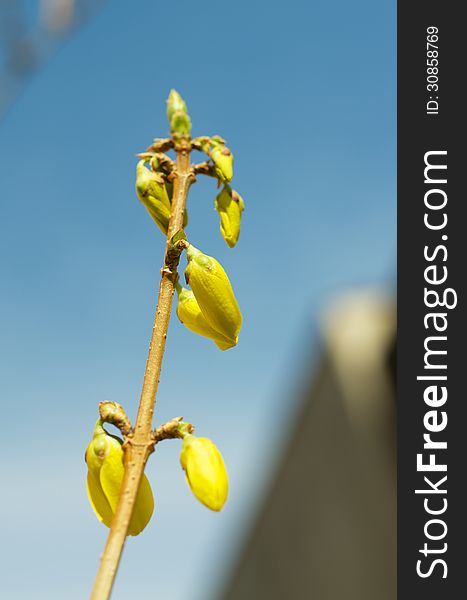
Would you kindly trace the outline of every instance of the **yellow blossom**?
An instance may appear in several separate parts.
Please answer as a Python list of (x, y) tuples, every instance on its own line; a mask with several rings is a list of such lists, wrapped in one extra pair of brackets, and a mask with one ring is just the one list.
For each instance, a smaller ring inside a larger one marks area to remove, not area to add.
[(225, 338), (233, 345), (237, 344), (242, 321), (242, 316), (229, 279), (223, 268), (216, 259), (204, 254), (190, 244), (187, 249), (188, 264), (185, 273), (185, 277), (193, 292), (200, 309), (208, 324)]
[(192, 435), (186, 435), (183, 440), (180, 461), (185, 472), (187, 481), (195, 497), (207, 507), (214, 511), (220, 511), (226, 502), (228, 491), (228, 474), (222, 456), (213, 442), (206, 438), (198, 438)]
[(199, 335), (212, 339), (221, 350), (226, 350), (236, 345), (225, 338), (221, 334), (211, 327), (202, 313), (194, 295), (192, 291), (177, 284), (178, 302), (176, 310), (179, 320), (191, 331)]
[[(93, 437), (86, 450), (85, 459), (88, 467), (87, 482), (87, 491), (89, 500), (96, 515), (101, 522), (110, 527), (116, 508), (124, 473), (122, 441), (118, 437), (108, 434), (102, 426), (102, 422), (98, 420), (95, 427)], [(147, 477), (143, 475), (129, 529), (128, 534), (134, 536), (138, 535), (147, 525), (153, 513), (154, 503), (152, 491)]]

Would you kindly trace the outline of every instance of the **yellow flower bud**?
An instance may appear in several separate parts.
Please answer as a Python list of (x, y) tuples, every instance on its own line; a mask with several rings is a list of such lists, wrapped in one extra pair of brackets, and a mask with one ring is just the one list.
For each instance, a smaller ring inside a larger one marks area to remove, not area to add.
[(191, 331), (199, 335), (212, 339), (220, 350), (226, 350), (236, 345), (226, 338), (221, 334), (211, 327), (202, 313), (194, 295), (192, 291), (177, 284), (178, 302), (176, 310), (180, 322), (186, 326)]
[(210, 326), (228, 340), (233, 345), (237, 345), (238, 337), (242, 322), (242, 316), (231, 285), (227, 275), (221, 265), (214, 258), (204, 254), (190, 244), (187, 249), (188, 264), (185, 273), (185, 277), (191, 288), (201, 311)]
[(215, 173), (220, 180), (228, 183), (232, 180), (233, 174), (233, 156), (230, 150), (222, 143), (215, 141), (211, 138), (212, 147), (211, 148), (209, 154), (214, 163)]
[[(86, 449), (85, 458), (88, 467), (87, 482), (87, 491), (89, 500), (96, 515), (101, 522), (110, 527), (116, 508), (124, 473), (122, 441), (118, 437), (108, 434), (102, 426), (100, 419), (96, 424), (92, 440)], [(147, 525), (153, 513), (154, 507), (154, 502), (151, 488), (147, 477), (143, 475), (129, 529), (128, 534), (134, 536), (138, 535)]]
[(242, 213), (244, 209), (244, 203), (242, 198), (236, 191), (232, 190), (230, 186), (226, 185), (215, 199), (215, 207), (220, 217), (220, 230), (223, 237), (226, 242), (231, 248), (235, 246), (238, 240), (240, 233), (240, 226)]
[(192, 435), (186, 435), (183, 440), (180, 458), (181, 465), (185, 472), (187, 481), (195, 497), (208, 508), (214, 511), (220, 511), (225, 504), (228, 494), (228, 474), (223, 459), (219, 451), (212, 441), (206, 438), (198, 438)]
[(145, 167), (145, 160), (138, 161), (136, 169), (136, 190), (138, 198), (145, 206), (149, 213), (164, 235), (167, 235), (167, 231), (170, 217), (171, 205), (169, 197), (167, 193), (163, 176), (150, 170)]

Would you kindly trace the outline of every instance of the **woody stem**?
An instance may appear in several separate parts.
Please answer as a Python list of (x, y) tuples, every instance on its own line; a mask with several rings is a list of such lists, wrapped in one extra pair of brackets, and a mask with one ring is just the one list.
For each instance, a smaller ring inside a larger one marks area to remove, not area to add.
[(174, 259), (173, 254), (168, 252), (171, 238), (183, 227), (183, 219), (188, 191), (194, 177), (190, 164), (191, 141), (188, 137), (183, 138), (174, 141), (177, 155), (173, 181), (174, 185), (171, 214), (167, 235), (168, 239), (164, 259), (164, 267), (161, 271), (161, 278), (156, 311), (136, 422), (134, 431), (126, 437), (124, 448), (124, 459), (125, 471), (118, 502), (91, 595), (91, 600), (108, 600), (110, 596), (127, 535), (145, 465), (149, 456), (154, 449), (155, 438), (152, 429), (152, 422), (170, 316), (179, 256)]

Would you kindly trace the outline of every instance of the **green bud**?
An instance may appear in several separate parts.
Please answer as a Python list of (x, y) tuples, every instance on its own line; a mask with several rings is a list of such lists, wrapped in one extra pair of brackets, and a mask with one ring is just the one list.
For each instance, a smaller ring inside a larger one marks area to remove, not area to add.
[(187, 108), (185, 103), (180, 95), (176, 90), (172, 89), (167, 100), (167, 114), (170, 125), (171, 131), (173, 134), (184, 135), (189, 135), (191, 131), (191, 121), (187, 111)]
[(144, 204), (144, 197), (152, 196), (170, 210), (171, 204), (167, 191), (165, 179), (161, 173), (156, 173), (145, 167), (145, 160), (141, 160), (137, 163), (136, 172), (136, 191), (139, 198)]
[(220, 180), (227, 183), (231, 181), (233, 176), (233, 156), (230, 150), (226, 147), (224, 143), (217, 141), (216, 136), (210, 139), (212, 143), (209, 155), (213, 161), (216, 174)]
[(178, 92), (174, 89), (172, 89), (169, 94), (167, 101), (167, 116), (170, 123), (173, 117), (176, 112), (179, 112), (187, 114), (187, 107), (184, 101)]
[(176, 111), (170, 121), (171, 132), (181, 135), (189, 135), (191, 131), (191, 122), (190, 118), (186, 112)]
[(223, 237), (226, 242), (231, 248), (235, 246), (238, 240), (240, 233), (241, 216), (244, 209), (244, 202), (240, 195), (229, 186), (225, 186), (215, 200), (215, 207), (220, 217), (220, 230)]
[(167, 235), (167, 231), (170, 218), (171, 208), (171, 203), (166, 189), (164, 177), (159, 173), (155, 173), (145, 167), (145, 160), (138, 161), (136, 169), (136, 192), (139, 199), (145, 206), (151, 216), (164, 235)]

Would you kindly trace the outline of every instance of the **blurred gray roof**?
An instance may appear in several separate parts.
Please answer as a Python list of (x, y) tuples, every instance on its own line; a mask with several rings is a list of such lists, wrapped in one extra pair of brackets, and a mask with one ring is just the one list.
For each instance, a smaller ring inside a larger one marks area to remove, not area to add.
[(375, 291), (351, 292), (330, 307), (322, 321), (323, 356), (303, 400), (303, 405), (264, 503), (221, 600), (311, 599), (324, 600), (394, 600), (396, 596), (396, 474), (395, 451), (395, 382), (392, 358), (395, 350), (396, 307), (392, 299)]

